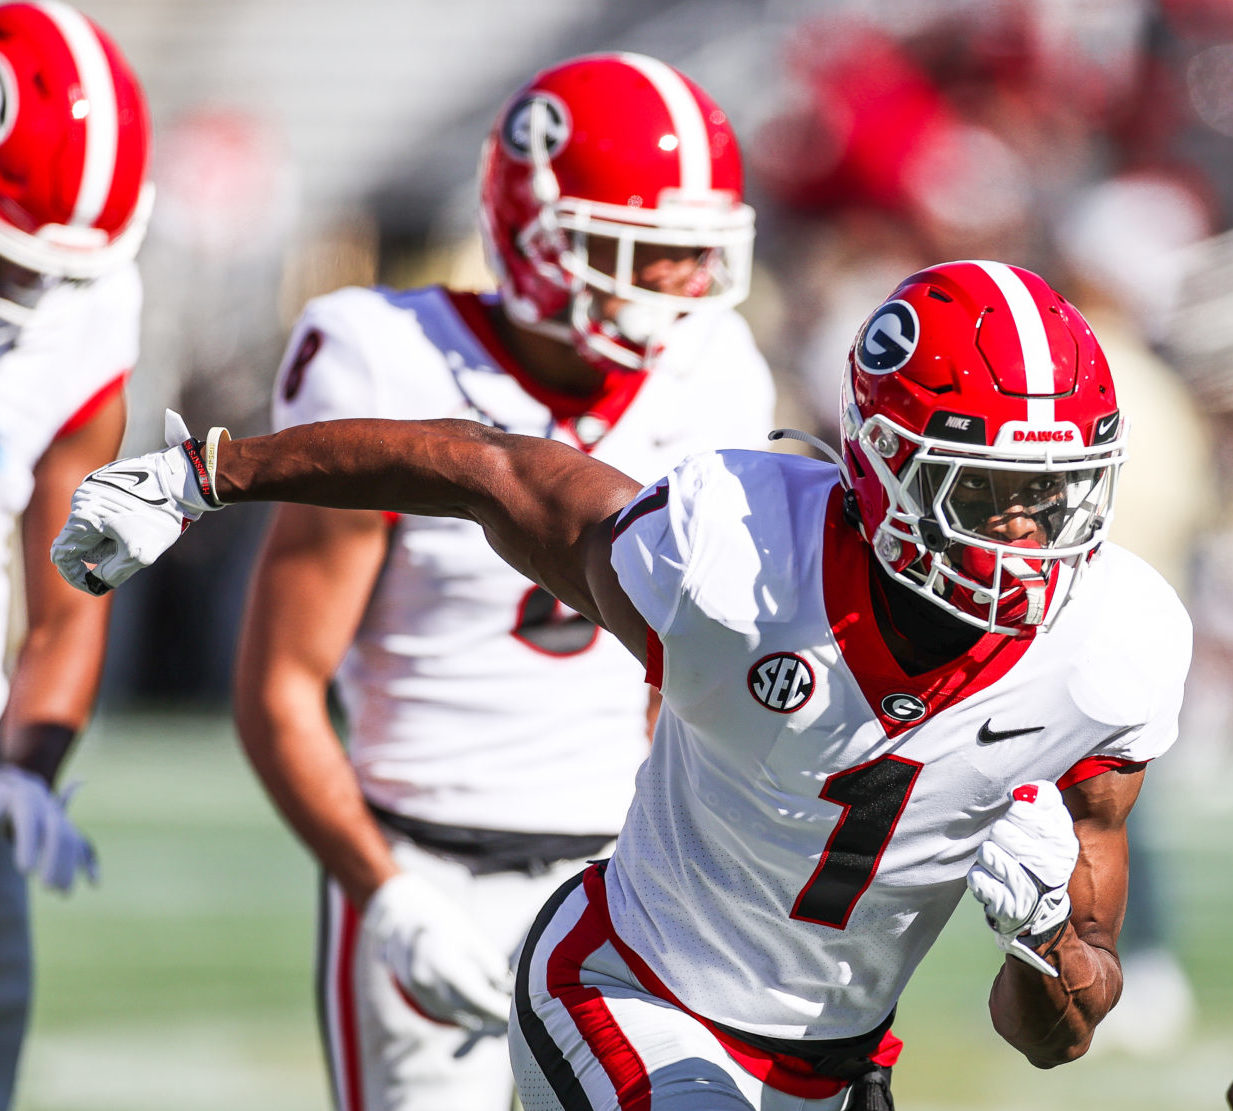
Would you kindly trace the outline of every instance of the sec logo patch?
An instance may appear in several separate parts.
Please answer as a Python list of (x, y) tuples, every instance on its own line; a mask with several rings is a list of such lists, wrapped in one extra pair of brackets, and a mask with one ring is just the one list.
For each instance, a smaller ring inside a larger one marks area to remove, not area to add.
[(807, 703), (815, 688), (815, 677), (808, 663), (801, 657), (792, 653), (778, 653), (762, 658), (751, 667), (748, 674), (748, 687), (755, 700), (765, 707), (777, 713), (791, 713), (799, 709)]

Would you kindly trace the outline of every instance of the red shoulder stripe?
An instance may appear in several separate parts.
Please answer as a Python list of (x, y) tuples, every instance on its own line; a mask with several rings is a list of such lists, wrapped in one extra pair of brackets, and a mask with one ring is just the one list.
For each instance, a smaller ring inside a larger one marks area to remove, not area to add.
[(69, 436), (83, 427), (116, 395), (122, 391), (131, 373), (131, 370), (124, 370), (109, 381), (94, 394), (64, 423), (56, 433), (54, 439), (59, 439)]

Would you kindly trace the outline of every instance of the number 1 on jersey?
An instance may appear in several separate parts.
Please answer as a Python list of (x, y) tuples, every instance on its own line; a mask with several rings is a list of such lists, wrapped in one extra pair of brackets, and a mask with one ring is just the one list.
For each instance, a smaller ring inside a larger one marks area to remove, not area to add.
[(844, 930), (854, 906), (870, 884), (922, 768), (922, 763), (897, 756), (887, 755), (829, 776), (818, 797), (844, 807), (811, 878), (796, 898), (790, 917)]

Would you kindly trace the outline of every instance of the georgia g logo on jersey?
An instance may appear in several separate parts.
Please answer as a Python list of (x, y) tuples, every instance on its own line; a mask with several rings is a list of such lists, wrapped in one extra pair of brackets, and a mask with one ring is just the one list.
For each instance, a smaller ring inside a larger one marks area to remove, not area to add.
[(749, 669), (747, 682), (750, 692), (761, 705), (777, 713), (791, 713), (799, 709), (807, 703), (815, 688), (815, 678), (809, 664), (801, 657), (792, 653), (776, 653), (760, 659)]
[[(554, 95), (541, 91), (535, 91), (518, 100), (509, 110), (501, 130), (502, 142), (510, 155), (523, 161), (532, 161), (533, 126), (542, 126), (544, 147), (548, 158), (553, 158), (569, 139), (571, 132), (571, 123), (566, 105)], [(535, 121), (536, 113), (541, 117), (542, 123)]]
[(911, 723), (922, 719), (928, 714), (928, 708), (925, 702), (914, 694), (906, 693), (895, 693), (885, 696), (881, 701), (880, 706), (882, 713), (896, 721), (904, 723)]
[(919, 319), (913, 306), (903, 300), (892, 300), (878, 307), (860, 334), (855, 351), (855, 362), (868, 373), (881, 374), (894, 372), (906, 364), (916, 349), (920, 336)]

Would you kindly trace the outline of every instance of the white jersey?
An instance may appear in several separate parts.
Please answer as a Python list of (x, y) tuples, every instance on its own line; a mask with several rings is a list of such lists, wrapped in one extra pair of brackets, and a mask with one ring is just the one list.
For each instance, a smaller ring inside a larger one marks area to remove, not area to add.
[[(34, 488), (34, 467), (55, 438), (87, 417), (93, 406), (121, 384), (134, 365), (138, 352), (141, 287), (136, 265), (130, 265), (88, 284), (65, 283), (49, 291), (40, 302), (30, 322), (7, 338), (0, 338), (0, 650), (7, 641), (12, 586), (10, 562), (16, 521), (27, 505)], [(0, 710), (7, 700), (7, 680), (0, 675)]]
[[(634, 773), (648, 751), (643, 671), (617, 640), (569, 611), (494, 555), (476, 523), (443, 518), (403, 516), (392, 527), (388, 558), (337, 680), (349, 724), (349, 754), (367, 799), (388, 810), (438, 824), (524, 832), (616, 834), (631, 796)], [(599, 399), (587, 405), (548, 393), (512, 362), (487, 321), (483, 298), (436, 287), (399, 293), (350, 287), (309, 303), (292, 337), (274, 398), (276, 426), (359, 416), (406, 419), (469, 418), (507, 430), (569, 442), (644, 482), (664, 472), (693, 450), (764, 442), (771, 423), (773, 396), (768, 371), (741, 317), (732, 312), (696, 314), (676, 324), (660, 361), (649, 375), (614, 371)]]
[(1190, 622), (1172, 590), (1141, 559), (1105, 544), (1049, 631), (1018, 639), (986, 634), (960, 659), (916, 677), (902, 672), (879, 635), (869, 602), (871, 550), (843, 517), (836, 469), (816, 460), (754, 451), (696, 456), (633, 503), (617, 523), (613, 560), (624, 588), (661, 641), (664, 709), (605, 883), (615, 934), (659, 977), (658, 989), (702, 1016), (758, 1034), (786, 1038), (844, 1038), (870, 1031), (885, 1019), (962, 896), (975, 852), (1020, 782), (1048, 778), (1063, 788), (1112, 767), (1150, 761), (1173, 743), (1190, 648)]

